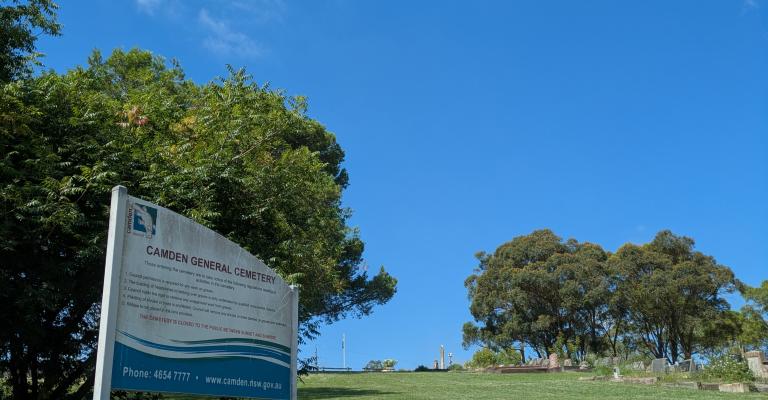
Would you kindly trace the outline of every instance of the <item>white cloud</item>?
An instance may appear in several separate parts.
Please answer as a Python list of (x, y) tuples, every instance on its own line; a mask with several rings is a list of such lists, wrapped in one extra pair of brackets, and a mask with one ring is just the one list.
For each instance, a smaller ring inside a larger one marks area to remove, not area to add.
[(136, 0), (136, 3), (140, 11), (144, 12), (150, 15), (154, 15), (156, 11), (162, 3), (162, 0)]
[(222, 19), (218, 19), (211, 16), (207, 10), (204, 8), (199, 11), (198, 18), (199, 23), (207, 30), (208, 35), (203, 41), (203, 46), (213, 52), (223, 56), (255, 57), (260, 55), (262, 51), (259, 45), (247, 35), (232, 28), (230, 23)]
[(248, 17), (251, 22), (264, 23), (276, 21), (281, 22), (285, 7), (283, 0), (234, 0), (230, 2), (230, 6), (238, 13), (247, 13)]

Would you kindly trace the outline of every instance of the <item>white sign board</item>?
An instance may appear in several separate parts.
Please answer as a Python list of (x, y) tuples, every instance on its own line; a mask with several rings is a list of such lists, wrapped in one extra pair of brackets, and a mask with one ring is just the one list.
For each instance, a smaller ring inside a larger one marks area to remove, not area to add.
[(95, 399), (107, 400), (111, 389), (273, 399), (295, 399), (298, 290), (287, 285), (279, 275), (254, 256), (217, 233), (167, 209), (127, 195), (125, 187), (116, 187), (113, 191), (96, 374)]

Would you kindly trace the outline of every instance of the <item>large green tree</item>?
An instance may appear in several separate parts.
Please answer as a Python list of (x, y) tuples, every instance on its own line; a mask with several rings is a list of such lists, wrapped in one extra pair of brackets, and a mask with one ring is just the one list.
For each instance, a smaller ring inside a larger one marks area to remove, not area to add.
[(708, 341), (700, 328), (713, 321), (727, 319), (730, 306), (722, 295), (736, 290), (735, 277), (729, 268), (720, 264), (712, 257), (694, 250), (694, 242), (691, 238), (676, 235), (666, 229), (658, 233), (650, 243), (640, 246), (629, 244), (623, 246), (608, 260), (620, 281), (614, 294), (626, 303), (631, 328), (638, 336), (644, 348), (656, 357), (665, 357), (674, 362), (681, 358), (689, 359)]
[(758, 287), (750, 287), (743, 284), (741, 289), (742, 294), (748, 303), (741, 309), (739, 321), (739, 326), (740, 330), (738, 338), (739, 343), (743, 349), (748, 350), (761, 349), (768, 350), (768, 321), (765, 320), (768, 315), (768, 279)]
[(306, 115), (307, 101), (255, 83), (244, 71), (231, 70), (227, 77), (201, 86), (185, 78), (181, 68), (145, 51), (116, 51), (106, 60), (96, 51), (86, 67), (78, 67), (62, 75), (53, 72), (5, 84), (0, 94), (0, 247), (0, 299), (3, 303), (0, 328), (0, 366), (9, 377), (15, 399), (84, 398), (90, 391), (103, 271), (110, 188), (121, 183), (132, 194), (175, 210), (219, 232), (264, 260), (288, 281), (301, 286), (300, 318), (303, 337), (317, 335), (319, 325), (350, 315), (364, 316), (394, 296), (396, 280), (382, 269), (372, 277), (361, 267), (364, 244), (347, 222), (351, 211), (341, 206), (341, 195), (349, 180), (342, 164), (345, 154), (330, 132)]
[(604, 322), (607, 318), (610, 282), (605, 265), (607, 254), (597, 245), (570, 240), (565, 242), (549, 230), (538, 230), (529, 235), (517, 237), (497, 248), (493, 254), (478, 253), (479, 267), (465, 281), (471, 303), (470, 310), (476, 322), (464, 324), (464, 346), (479, 343), (495, 349), (518, 347), (522, 350), (529, 346), (539, 357), (562, 349), (555, 349), (556, 343), (579, 343), (582, 351), (600, 352), (603, 348), (606, 331)]
[[(690, 358), (705, 347), (719, 345), (729, 338), (735, 340), (739, 325), (723, 296), (736, 288), (736, 281), (730, 269), (717, 263), (714, 258), (694, 250), (694, 240), (665, 231), (659, 232), (651, 243), (643, 245), (625, 244), (614, 254), (609, 254), (596, 245), (573, 240), (563, 241), (549, 230), (538, 230), (499, 246), (493, 254), (479, 253), (479, 267), (466, 281), (474, 323), (466, 323), (463, 328), (465, 346), (480, 343), (491, 348), (528, 347), (541, 356), (553, 352), (571, 354), (574, 347), (580, 357), (586, 353), (618, 355), (630, 351), (638, 351), (658, 357), (665, 357), (674, 362), (681, 358)], [(715, 338), (727, 338), (716, 343)]]
[(35, 50), (35, 41), (41, 34), (56, 35), (60, 34), (60, 25), (56, 22), (55, 13), (57, 6), (52, 0), (12, 0), (4, 1), (5, 5), (0, 5), (0, 84), (9, 82), (14, 79), (28, 75), (31, 71), (31, 66), (35, 64), (39, 55)]

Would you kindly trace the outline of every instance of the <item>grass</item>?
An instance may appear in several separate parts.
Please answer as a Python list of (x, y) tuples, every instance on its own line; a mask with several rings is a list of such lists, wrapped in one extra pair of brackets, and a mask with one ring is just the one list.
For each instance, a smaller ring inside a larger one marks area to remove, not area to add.
[(578, 373), (487, 374), (477, 373), (451, 373), (408, 372), (404, 373), (350, 373), (314, 374), (304, 378), (298, 390), (300, 400), (320, 399), (367, 400), (377, 399), (390, 400), (411, 399), (415, 400), (452, 399), (529, 399), (542, 400), (589, 399), (703, 399), (768, 399), (767, 395), (759, 393), (737, 394), (664, 387), (660, 385), (639, 385), (593, 381), (578, 381), (578, 377), (586, 375)]

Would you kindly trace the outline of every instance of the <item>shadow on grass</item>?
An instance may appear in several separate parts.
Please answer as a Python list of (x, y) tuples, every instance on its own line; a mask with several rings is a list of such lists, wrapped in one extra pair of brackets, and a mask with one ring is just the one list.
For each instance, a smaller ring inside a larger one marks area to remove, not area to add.
[(298, 391), (301, 399), (326, 399), (350, 397), (366, 397), (377, 398), (383, 395), (394, 394), (394, 392), (389, 392), (377, 390), (361, 389), (318, 387), (311, 388), (303, 388)]

